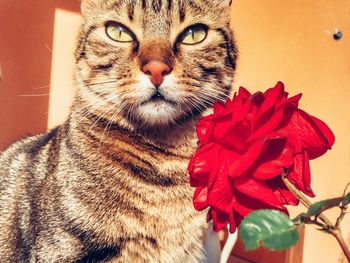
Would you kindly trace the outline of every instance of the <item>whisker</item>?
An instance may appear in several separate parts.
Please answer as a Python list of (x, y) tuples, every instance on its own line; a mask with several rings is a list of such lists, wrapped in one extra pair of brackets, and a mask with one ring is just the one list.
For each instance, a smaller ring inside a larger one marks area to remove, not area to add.
[(116, 79), (110, 79), (112, 80), (102, 82), (94, 83), (86, 84), (85, 87), (89, 87), (99, 85), (108, 84), (115, 83), (116, 81)]
[[(81, 115), (79, 119), (76, 123), (73, 124), (74, 129), (75, 128), (87, 117), (92, 113), (90, 111), (91, 107), (96, 107), (95, 111), (96, 110), (97, 110), (106, 104), (113, 99), (119, 95), (115, 94), (115, 95), (109, 98), (101, 98), (101, 99), (89, 104), (82, 108), (78, 110), (78, 113)], [(68, 136), (72, 133), (70, 132), (74, 130), (72, 129), (68, 132)]]
[(51, 93), (47, 93), (43, 94), (29, 94), (17, 95), (17, 97), (40, 97), (49, 96), (50, 94)]
[[(89, 134), (99, 121), (100, 120), (113, 109), (114, 106), (115, 108), (115, 105), (112, 105), (109, 109), (109, 110), (105, 112), (101, 115), (98, 118), (93, 124), (90, 128), (87, 133)], [(104, 103), (107, 104), (107, 102), (112, 100), (116, 97), (118, 96), (116, 95), (114, 96), (112, 96), (109, 100)]]
[(44, 44), (45, 47), (52, 55), (53, 51), (49, 46), (48, 44)]
[(35, 90), (43, 89), (51, 87), (51, 85), (45, 85), (43, 86), (39, 86), (32, 89)]
[(115, 116), (121, 112), (126, 104), (126, 102), (123, 102), (120, 107), (116, 110), (114, 112), (107, 124), (103, 132), (102, 136), (100, 140), (100, 148), (102, 144), (102, 140), (104, 139), (104, 136), (107, 129), (107, 134), (108, 132), (112, 126), (113, 120)]

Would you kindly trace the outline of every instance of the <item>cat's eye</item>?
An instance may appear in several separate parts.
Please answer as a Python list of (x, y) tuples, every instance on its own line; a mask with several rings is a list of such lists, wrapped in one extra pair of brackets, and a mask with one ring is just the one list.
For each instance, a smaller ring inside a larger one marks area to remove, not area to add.
[(198, 44), (202, 42), (206, 39), (207, 35), (208, 29), (205, 25), (195, 25), (186, 29), (181, 35), (180, 43), (188, 45), (193, 45)]
[(113, 40), (119, 42), (132, 42), (134, 39), (133, 34), (125, 27), (124, 26), (117, 23), (107, 23), (106, 26), (106, 34)]

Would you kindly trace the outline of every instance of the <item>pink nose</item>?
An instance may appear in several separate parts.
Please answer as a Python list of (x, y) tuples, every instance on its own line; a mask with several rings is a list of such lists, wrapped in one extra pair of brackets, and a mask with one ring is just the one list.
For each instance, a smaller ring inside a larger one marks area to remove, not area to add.
[(163, 83), (164, 79), (164, 76), (170, 74), (171, 70), (171, 68), (166, 64), (162, 62), (158, 61), (150, 61), (152, 62), (148, 62), (145, 66), (143, 66), (142, 70), (145, 74), (150, 75), (151, 82), (156, 86), (158, 87), (159, 86)]

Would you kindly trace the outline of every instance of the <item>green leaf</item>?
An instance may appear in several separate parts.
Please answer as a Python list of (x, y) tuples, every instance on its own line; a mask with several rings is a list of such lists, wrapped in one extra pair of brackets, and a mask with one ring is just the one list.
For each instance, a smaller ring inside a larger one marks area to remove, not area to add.
[(337, 198), (329, 199), (318, 202), (314, 204), (308, 209), (307, 214), (310, 216), (317, 216), (323, 212), (324, 211), (334, 207), (338, 207), (342, 202), (344, 198), (342, 197)]
[(297, 217), (292, 220), (294, 224), (298, 225), (303, 224), (307, 224), (311, 222), (311, 219), (309, 215), (305, 213), (302, 213), (297, 216)]
[(350, 202), (350, 191), (345, 197), (342, 202), (343, 207), (344, 206), (347, 206)]
[(258, 248), (261, 246), (271, 249), (276, 250), (283, 250), (288, 248), (292, 246), (297, 243), (299, 237), (298, 233), (295, 228), (294, 223), (290, 219), (290, 218), (283, 213), (279, 211), (273, 210), (258, 210), (251, 213), (241, 222), (239, 229), (239, 233), (242, 240), (245, 246), (245, 250), (253, 250)]

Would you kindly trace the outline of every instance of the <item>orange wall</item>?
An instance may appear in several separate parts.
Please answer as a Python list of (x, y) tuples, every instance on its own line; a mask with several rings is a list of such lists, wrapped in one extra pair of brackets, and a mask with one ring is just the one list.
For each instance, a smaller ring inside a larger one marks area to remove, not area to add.
[[(79, 1), (58, 0), (54, 1), (40, 0), (33, 1), (13, 0), (0, 0), (0, 63), (2, 70), (2, 80), (0, 83), (0, 149), (2, 149), (11, 143), (18, 139), (31, 134), (35, 134), (46, 130), (49, 117), (49, 108), (52, 60), (53, 55), (52, 52), (54, 44), (54, 31), (56, 16), (56, 8), (61, 8), (77, 12), (79, 11)], [(63, 83), (71, 80), (71, 74), (62, 74)], [(71, 60), (72, 55), (68, 53), (63, 53), (66, 58), (68, 65), (73, 62)], [(70, 46), (74, 46), (72, 38), (63, 34), (61, 40), (67, 37)], [(65, 33), (69, 36), (74, 32), (76, 24)], [(70, 19), (63, 21), (64, 27), (70, 27)], [(55, 111), (62, 112), (63, 108), (56, 108)], [(55, 52), (60, 52), (60, 49), (56, 49)], [(71, 86), (66, 88), (71, 90)]]
[[(250, 89), (262, 90), (274, 85), (276, 81), (283, 80), (290, 94), (296, 94), (302, 92), (304, 96), (301, 101), (301, 107), (328, 123), (333, 130), (337, 139), (333, 150), (321, 158), (312, 162), (312, 171), (313, 187), (317, 196), (316, 200), (333, 197), (342, 193), (347, 182), (350, 182), (350, 35), (349, 25), (350, 17), (350, 2), (346, 0), (283, 0), (234, 0), (233, 27), (235, 31), (240, 53), (235, 87), (242, 85)], [(307, 227), (303, 262), (308, 263), (314, 262), (323, 263), (337, 262), (340, 250), (333, 238), (315, 230), (311, 227)], [(344, 38), (336, 42), (332, 37), (332, 33), (337, 28), (343, 29)], [(346, 233), (350, 231), (350, 214), (343, 224)], [(293, 209), (294, 214), (301, 209)]]
[(0, 84), (0, 147), (3, 147), (9, 143), (25, 135), (42, 131), (46, 129), (47, 121), (47, 114), (48, 102), (45, 95), (36, 97), (26, 96), (35, 93), (47, 94), (49, 91), (51, 60), (52, 34), (52, 28), (54, 21), (53, 13), (48, 5), (41, 4), (33, 4), (28, 1), (14, 1), (6, 0), (0, 2), (0, 62), (2, 69), (3, 78)]
[[(305, 93), (301, 105), (304, 109), (326, 121), (335, 132), (337, 140), (333, 150), (320, 159), (312, 162), (313, 186), (318, 199), (332, 197), (342, 192), (344, 186), (350, 179), (350, 107), (348, 101), (350, 97), (350, 32), (349, 28), (350, 2), (345, 0), (282, 0), (234, 0), (233, 9), (233, 24), (240, 52), (235, 88), (242, 85), (251, 90), (263, 90), (273, 85), (279, 80), (284, 81), (290, 94)], [(73, 94), (72, 79), (73, 55), (75, 37), (80, 19), (78, 14), (79, 2), (70, 0), (51, 1), (43, 0), (32, 1), (14, 0), (2, 0), (0, 4), (0, 62), (3, 73), (3, 79), (0, 83), (0, 150), (22, 136), (43, 131), (60, 123), (65, 119)], [(307, 227), (304, 254), (304, 262), (336, 262), (340, 252), (334, 239)], [(338, 27), (344, 31), (344, 38), (339, 41), (333, 41), (332, 32)], [(343, 223), (347, 233), (350, 229), (350, 218)], [(292, 210), (295, 215), (301, 208)]]

